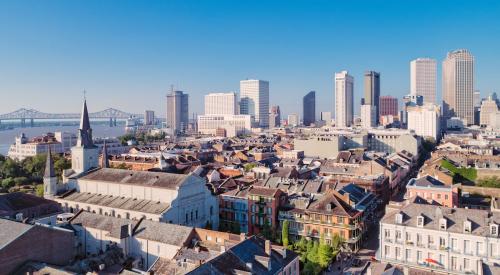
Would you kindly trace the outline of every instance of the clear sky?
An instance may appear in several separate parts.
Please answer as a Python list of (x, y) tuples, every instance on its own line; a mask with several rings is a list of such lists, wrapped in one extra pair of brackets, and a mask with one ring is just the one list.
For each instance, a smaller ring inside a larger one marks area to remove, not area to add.
[(301, 112), (303, 95), (312, 89), (316, 91), (317, 111), (333, 111), (333, 73), (346, 69), (355, 77), (355, 103), (357, 111), (362, 92), (362, 75), (365, 70), (381, 71), (381, 94), (401, 97), (409, 92), (409, 61), (418, 57), (429, 57), (437, 59), (440, 74), (441, 62), (448, 51), (460, 48), (468, 48), (476, 58), (476, 87), (485, 96), (493, 91), (500, 92), (500, 1), (333, 1), (242, 1), (188, 1), (44, 1), (0, 0), (0, 113), (6, 113), (22, 107), (30, 107), (49, 112), (74, 112), (80, 109), (83, 88), (87, 90), (90, 111), (98, 111), (110, 106), (137, 113), (152, 109), (165, 114), (165, 96), (171, 85), (190, 94), (190, 112), (202, 113), (203, 95), (210, 92), (238, 91), (240, 79), (256, 78), (270, 81), (270, 104), (278, 104), (284, 113)]

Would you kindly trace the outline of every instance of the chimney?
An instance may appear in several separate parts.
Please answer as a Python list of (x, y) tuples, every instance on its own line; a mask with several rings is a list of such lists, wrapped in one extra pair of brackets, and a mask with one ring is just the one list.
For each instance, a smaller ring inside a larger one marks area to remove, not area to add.
[(246, 238), (246, 237), (245, 233), (240, 233), (240, 241), (244, 241)]
[(265, 243), (265, 252), (267, 255), (271, 255), (271, 244), (269, 240), (266, 240)]

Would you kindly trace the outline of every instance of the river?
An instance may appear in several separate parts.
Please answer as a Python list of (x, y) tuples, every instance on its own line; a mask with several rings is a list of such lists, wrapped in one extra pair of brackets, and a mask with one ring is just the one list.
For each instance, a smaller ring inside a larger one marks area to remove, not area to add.
[[(15, 137), (24, 132), (29, 139), (33, 138), (31, 137), (42, 135), (48, 132), (54, 132), (58, 131), (74, 133), (76, 134), (78, 131), (78, 126), (76, 125), (74, 126), (46, 126), (27, 128), (18, 128), (0, 131), (0, 154), (6, 155), (9, 149), (10, 145), (15, 142)], [(101, 137), (117, 137), (122, 135), (126, 132), (124, 126), (120, 125), (116, 127), (110, 127), (106, 125), (98, 124), (92, 124), (93, 136), (94, 138)]]

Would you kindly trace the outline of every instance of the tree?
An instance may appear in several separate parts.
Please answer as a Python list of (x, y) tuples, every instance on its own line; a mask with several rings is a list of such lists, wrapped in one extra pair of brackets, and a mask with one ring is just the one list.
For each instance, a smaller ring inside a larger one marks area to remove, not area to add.
[(44, 195), (44, 188), (43, 184), (40, 184), (36, 185), (36, 195), (40, 197), (43, 197)]
[(318, 259), (319, 263), (322, 268), (326, 268), (331, 260), (332, 259), (333, 251), (332, 247), (325, 242), (324, 237), (325, 236), (321, 236), (321, 238), (318, 251)]
[(288, 247), (289, 243), (288, 237), (289, 232), (288, 234), (289, 229), (288, 231), (289, 224), (288, 220), (284, 220), (283, 224), (282, 225), (282, 242), (284, 247)]
[(267, 219), (265, 219), (265, 220), (262, 231), (262, 235), (268, 240), (272, 240), (274, 239), (273, 236), (274, 235), (273, 232), (272, 228)]
[(15, 182), (13, 178), (5, 178), (7, 179), (3, 179), (1, 183), (2, 187), (2, 188), (7, 190), (15, 185)]
[(2, 164), (0, 168), (0, 173), (3, 177), (4, 178), (10, 178), (8, 177), (14, 178), (19, 176), (23, 173), (21, 167), (18, 162), (10, 158), (7, 158)]
[(16, 186), (26, 185), (30, 183), (30, 180), (26, 177), (17, 177), (13, 179), (15, 183)]
[(45, 166), (46, 159), (47, 155), (45, 154), (39, 154), (34, 156), (25, 158), (21, 163), (22, 168), (25, 173), (25, 174), (34, 179), (40, 179), (43, 177)]
[(342, 244), (342, 240), (340, 236), (338, 234), (334, 234), (332, 238), (332, 247), (333, 251), (337, 251), (340, 250), (341, 244)]
[(67, 159), (62, 156), (56, 156), (54, 162), (54, 168), (56, 175), (58, 178), (62, 178), (63, 171), (71, 168), (71, 161)]

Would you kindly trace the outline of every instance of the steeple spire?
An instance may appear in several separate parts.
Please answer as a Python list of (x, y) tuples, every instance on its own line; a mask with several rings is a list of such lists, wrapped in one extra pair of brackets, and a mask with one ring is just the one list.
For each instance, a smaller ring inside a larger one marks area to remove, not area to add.
[(90, 122), (87, 108), (86, 99), (84, 99), (82, 110), (82, 113), (80, 123), (79, 134), (78, 139), (77, 146), (87, 148), (95, 148), (92, 138), (92, 130), (90, 126)]
[(103, 146), (102, 151), (101, 168), (109, 168), (109, 161), (108, 157), (106, 141), (105, 140)]
[(48, 149), (46, 162), (44, 174), (44, 178), (51, 178), (56, 177), (55, 173), (54, 166), (52, 158), (50, 145), (49, 144)]

